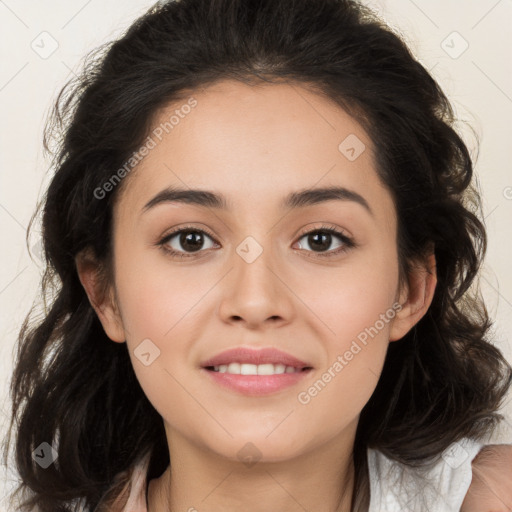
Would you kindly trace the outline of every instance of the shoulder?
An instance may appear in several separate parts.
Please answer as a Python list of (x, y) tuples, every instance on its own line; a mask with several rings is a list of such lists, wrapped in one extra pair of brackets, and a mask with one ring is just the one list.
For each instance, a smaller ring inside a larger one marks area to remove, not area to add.
[(448, 446), (442, 453), (430, 460), (414, 466), (399, 462), (385, 455), (378, 450), (368, 450), (368, 460), (370, 483), (370, 512), (391, 512), (435, 510), (437, 512), (446, 512), (461, 511), (461, 507), (472, 481), (472, 462), (482, 450), (482, 443), (476, 440), (468, 438), (463, 438)]
[(483, 447), (472, 462), (472, 481), (461, 508), (461, 512), (512, 512), (512, 445), (506, 444), (491, 444)]

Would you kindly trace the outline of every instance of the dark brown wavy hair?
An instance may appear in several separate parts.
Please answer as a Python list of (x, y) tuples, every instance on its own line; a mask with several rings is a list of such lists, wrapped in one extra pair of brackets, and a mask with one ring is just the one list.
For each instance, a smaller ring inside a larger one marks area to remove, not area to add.
[[(25, 494), (20, 511), (38, 507), (38, 512), (107, 511), (126, 488), (132, 469), (144, 456), (150, 456), (148, 480), (160, 476), (170, 463), (163, 421), (146, 397), (135, 376), (125, 344), (110, 342), (79, 281), (74, 257), (89, 246), (103, 264), (105, 284), (111, 283), (112, 208), (121, 187), (116, 187), (100, 201), (93, 193), (139, 148), (148, 135), (155, 115), (161, 108), (221, 79), (236, 79), (248, 84), (285, 82), (310, 87), (341, 106), (363, 126), (375, 144), (379, 176), (392, 195), (398, 216), (398, 248), (401, 279), (434, 246), (438, 282), (429, 312), (399, 341), (390, 344), (378, 386), (361, 413), (353, 454), (356, 474), (352, 511), (366, 511), (370, 500), (366, 448), (374, 448), (399, 462), (415, 466), (441, 453), (448, 445), (464, 437), (480, 439), (489, 434), (503, 417), (497, 413), (512, 382), (512, 370), (494, 344), (489, 317), (475, 279), (487, 248), (478, 189), (473, 183), (473, 163), (467, 147), (455, 130), (453, 109), (437, 83), (412, 55), (403, 40), (371, 11), (354, 0), (178, 0), (155, 6), (134, 22), (120, 39), (101, 46), (86, 57), (81, 75), (64, 85), (48, 118), (44, 138), (45, 149), (51, 154), (54, 176), (29, 225), (42, 207), (42, 244), (46, 266), (41, 285), (45, 312), (34, 320), (30, 310), (20, 331), (13, 377), (11, 382), (12, 416), (5, 451), (6, 463), (13, 430), (16, 468), (22, 482), (13, 494)], [(55, 447), (59, 456), (46, 470), (34, 462), (32, 452), (44, 441)]]

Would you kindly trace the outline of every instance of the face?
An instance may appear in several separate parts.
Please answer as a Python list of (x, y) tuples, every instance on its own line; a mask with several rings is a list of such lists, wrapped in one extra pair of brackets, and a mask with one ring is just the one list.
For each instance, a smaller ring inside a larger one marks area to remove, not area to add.
[[(376, 386), (389, 341), (401, 337), (417, 320), (398, 287), (397, 220), (392, 197), (377, 176), (371, 140), (355, 120), (327, 99), (296, 85), (277, 84), (254, 87), (227, 80), (193, 94), (194, 107), (185, 108), (186, 101), (166, 107), (155, 119), (150, 151), (127, 179), (114, 209), (115, 308), (98, 313), (110, 339), (127, 343), (134, 370), (147, 397), (164, 420), (170, 447), (175, 439), (183, 439), (226, 458), (235, 459), (247, 441), (254, 444), (263, 460), (278, 461), (301, 455), (352, 431), (363, 408)], [(280, 378), (288, 379), (288, 384), (263, 393), (257, 383), (244, 391), (225, 386), (226, 377), (203, 368), (203, 363), (224, 350), (235, 348), (276, 348), (306, 363), (311, 369), (297, 375), (239, 376), (232, 380), (254, 383), (261, 377), (272, 387)], [(171, 201), (160, 193), (169, 188), (208, 191), (224, 198), (225, 207), (193, 201)], [(286, 204), (290, 194), (333, 187), (347, 190), (341, 193)], [(161, 128), (175, 114), (173, 127)]]

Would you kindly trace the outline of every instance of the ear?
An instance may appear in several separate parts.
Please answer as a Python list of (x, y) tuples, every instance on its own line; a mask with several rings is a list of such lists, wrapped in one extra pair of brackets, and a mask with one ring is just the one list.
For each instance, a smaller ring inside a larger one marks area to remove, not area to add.
[(95, 311), (108, 337), (113, 341), (121, 343), (125, 341), (126, 338), (113, 286), (109, 285), (106, 289), (102, 277), (102, 268), (93, 254), (92, 249), (88, 248), (79, 253), (75, 258), (75, 264), (80, 281), (85, 290), (91, 305)]
[(394, 319), (390, 332), (390, 341), (395, 341), (403, 338), (412, 327), (424, 316), (431, 304), (434, 294), (437, 281), (435, 253), (432, 251), (427, 257), (424, 262), (418, 262), (413, 268), (408, 276), (408, 281), (401, 291), (399, 299), (402, 309), (398, 311)]

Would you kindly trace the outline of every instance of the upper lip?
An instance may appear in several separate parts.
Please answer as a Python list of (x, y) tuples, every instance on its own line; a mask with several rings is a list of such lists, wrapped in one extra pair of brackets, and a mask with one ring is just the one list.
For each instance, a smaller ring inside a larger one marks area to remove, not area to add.
[(217, 366), (234, 362), (253, 364), (257, 365), (262, 364), (282, 364), (286, 366), (290, 366), (301, 369), (312, 366), (287, 353), (275, 348), (266, 348), (256, 349), (244, 347), (236, 347), (222, 352), (203, 362), (200, 366), (204, 367)]

